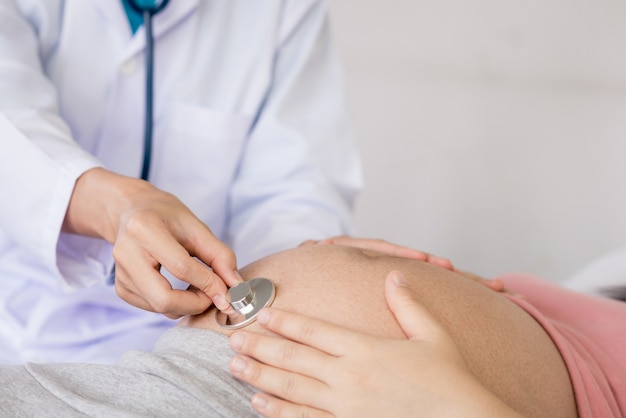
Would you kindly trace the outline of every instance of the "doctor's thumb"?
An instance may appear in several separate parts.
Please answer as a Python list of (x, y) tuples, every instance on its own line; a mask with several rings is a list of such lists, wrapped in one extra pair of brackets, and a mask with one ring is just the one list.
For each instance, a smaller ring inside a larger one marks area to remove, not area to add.
[(416, 340), (427, 340), (441, 332), (441, 328), (434, 318), (424, 305), (417, 300), (412, 292), (408, 282), (402, 273), (398, 271), (393, 271), (388, 274), (385, 284), (385, 296), (388, 305), (405, 334), (409, 339)]

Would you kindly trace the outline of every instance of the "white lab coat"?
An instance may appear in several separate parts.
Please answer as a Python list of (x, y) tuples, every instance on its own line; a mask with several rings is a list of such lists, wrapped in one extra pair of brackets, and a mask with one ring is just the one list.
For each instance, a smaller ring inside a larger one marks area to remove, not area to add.
[[(173, 322), (155, 314), (141, 311), (120, 300), (105, 280), (112, 266), (111, 245), (101, 240), (59, 233), (74, 183), (83, 171), (99, 165), (128, 176), (139, 176), (143, 150), (145, 28), (141, 27), (133, 37), (120, 0), (0, 0), (0, 177), (0, 363), (31, 361), (79, 361), (110, 362), (129, 348), (150, 349), (155, 338)], [(176, 195), (223, 240), (234, 248), (240, 264), (311, 238), (321, 238), (350, 231), (351, 206), (362, 181), (359, 160), (347, 117), (342, 89), (342, 74), (329, 31), (325, 3), (313, 0), (172, 0), (166, 9), (154, 18), (155, 58), (154, 139), (151, 180), (157, 186)]]

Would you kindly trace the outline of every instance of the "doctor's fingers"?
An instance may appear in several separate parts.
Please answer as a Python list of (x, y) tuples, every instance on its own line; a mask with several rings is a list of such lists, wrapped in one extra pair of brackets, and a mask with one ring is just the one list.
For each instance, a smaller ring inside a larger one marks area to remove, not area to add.
[(142, 201), (139, 209), (135, 208), (124, 215), (115, 242), (114, 252), (119, 249), (118, 254), (123, 257), (127, 247), (138, 246), (143, 247), (160, 263), (178, 278), (199, 288), (206, 288), (207, 284), (193, 282), (195, 276), (191, 275), (195, 268), (188, 262), (189, 256), (196, 257), (213, 269), (223, 282), (232, 286), (242, 281), (240, 277), (236, 272), (236, 258), (234, 252), (213, 235), (210, 229), (179, 200), (173, 196), (159, 191), (156, 197)]
[[(222, 280), (225, 284), (231, 287), (243, 281), (237, 270), (237, 266), (236, 257), (233, 251), (225, 244), (217, 238), (207, 226), (194, 216), (193, 220), (187, 224), (177, 233), (179, 241), (188, 253), (196, 257), (211, 268)], [(191, 282), (202, 290), (203, 287)]]
[(211, 305), (211, 299), (201, 291), (195, 290), (182, 290), (172, 289), (170, 282), (159, 273), (159, 264), (148, 256), (136, 256), (131, 266), (132, 270), (127, 269), (125, 263), (117, 263), (116, 268), (116, 275), (115, 286), (117, 294), (124, 300), (133, 305), (145, 310), (164, 314), (172, 319), (184, 315), (201, 313)]
[[(328, 385), (315, 379), (269, 366), (243, 355), (237, 355), (230, 361), (230, 369), (233, 376), (271, 395), (279, 397), (288, 402), (324, 409), (332, 402), (333, 395)], [(290, 416), (288, 415), (274, 415), (278, 416)]]
[[(182, 244), (171, 233), (168, 229), (156, 228), (151, 232), (152, 241), (142, 249), (159, 264), (179, 279), (191, 285), (205, 293), (216, 305), (221, 310), (227, 309), (229, 305), (225, 297), (227, 289), (223, 279), (204, 263), (193, 257), (195, 253), (182, 245), (194, 246), (183, 239)], [(133, 242), (125, 239), (117, 241), (114, 251), (119, 248), (129, 251), (136, 251), (139, 247)], [(135, 277), (135, 273), (130, 267), (126, 269), (134, 280), (139, 280), (139, 276)], [(231, 269), (230, 274), (232, 279), (242, 281)], [(146, 293), (147, 289), (142, 289), (142, 293)], [(229, 249), (223, 244), (224, 248)], [(234, 253), (232, 256), (234, 261)]]
[[(161, 313), (171, 319), (177, 319), (185, 315), (193, 315), (204, 311), (211, 305), (211, 301), (208, 296), (199, 291), (170, 289), (171, 294), (167, 295), (161, 302), (147, 299), (139, 293), (132, 293), (122, 286), (116, 285), (117, 294), (124, 300), (130, 304), (146, 311)], [(195, 299), (201, 302), (201, 308), (193, 309), (195, 300), (189, 300), (188, 296), (191, 292), (195, 294)]]

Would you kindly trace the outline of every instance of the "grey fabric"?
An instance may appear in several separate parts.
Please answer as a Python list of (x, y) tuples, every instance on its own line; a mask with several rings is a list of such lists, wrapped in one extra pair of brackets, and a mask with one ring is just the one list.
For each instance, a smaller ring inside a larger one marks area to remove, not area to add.
[(254, 389), (234, 379), (228, 371), (228, 363), (233, 354), (225, 336), (206, 330), (183, 327), (175, 327), (164, 334), (157, 343), (152, 353), (133, 351), (125, 354), (116, 366), (88, 364), (29, 364), (22, 366), (0, 366), (0, 415), (18, 417), (73, 417), (77, 416), (114, 417), (138, 416), (155, 417), (258, 417), (249, 404)]

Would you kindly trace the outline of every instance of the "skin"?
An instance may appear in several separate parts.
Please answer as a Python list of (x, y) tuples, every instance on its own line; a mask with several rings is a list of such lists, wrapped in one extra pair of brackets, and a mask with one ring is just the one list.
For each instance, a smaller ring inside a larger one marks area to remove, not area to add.
[[(157, 188), (145, 181), (116, 174), (101, 168), (94, 168), (84, 173), (77, 181), (64, 220), (63, 231), (93, 237), (102, 238), (113, 244), (113, 254), (116, 265), (115, 291), (122, 299), (139, 308), (164, 314), (171, 318), (203, 312), (213, 303), (222, 309), (230, 307), (225, 298), (227, 286), (232, 286), (242, 281), (236, 269), (236, 256), (226, 245), (217, 239), (206, 225), (201, 221), (176, 197)], [(175, 290), (160, 272), (161, 265), (178, 278), (190, 284), (189, 290)]]
[[(284, 405), (301, 405), (325, 416), (376, 416), (360, 409), (368, 403), (346, 403), (346, 388), (369, 385), (374, 394), (381, 390), (399, 394), (398, 388), (412, 388), (411, 394), (398, 399), (410, 399), (426, 392), (433, 408), (419, 411), (427, 415), (445, 404), (469, 407), (472, 399), (496, 414), (505, 411), (531, 417), (576, 417), (577, 411), (569, 376), (559, 353), (547, 334), (529, 315), (505, 298), (466, 276), (425, 262), (387, 255), (374, 251), (336, 245), (308, 245), (265, 258), (240, 270), (244, 278), (267, 277), (273, 280), (278, 290), (265, 328), (257, 320), (233, 337), (235, 349), (244, 354), (236, 357), (244, 366), (231, 365), (235, 375), (270, 393), (287, 401)], [(385, 301), (385, 279), (391, 271), (397, 271), (406, 281), (406, 290), (417, 302), (431, 329), (422, 340), (427, 344), (396, 347), (397, 342), (407, 342), (407, 337), (416, 338), (419, 330), (406, 332)], [(318, 342), (328, 337), (311, 318), (352, 332), (364, 338), (364, 347), (355, 340), (337, 341), (337, 346), (330, 348)], [(214, 322), (214, 309), (203, 314), (185, 318), (180, 324), (211, 329), (229, 335)], [(289, 324), (274, 313), (288, 311), (305, 317), (305, 322), (289, 331), (282, 329)], [(324, 354), (303, 359), (303, 347)], [(272, 365), (295, 372), (272, 377), (276, 370)], [(378, 355), (376, 350), (397, 350), (404, 354)], [(328, 355), (341, 359), (331, 367), (327, 366)], [(311, 386), (312, 380), (333, 389), (324, 391), (318, 386)], [(408, 408), (403, 411), (417, 411), (406, 403), (390, 402)], [(418, 386), (412, 387), (410, 376), (418, 376)], [(364, 392), (356, 389), (351, 395), (355, 399)], [(280, 334), (297, 341), (292, 343), (275, 335)], [(379, 396), (368, 396), (366, 400), (386, 399)], [(398, 377), (401, 370), (409, 371), (408, 376)], [(255, 399), (277, 399), (264, 395)], [(393, 384), (396, 379), (408, 383)], [(440, 394), (440, 403), (434, 396)]]
[(376, 251), (387, 255), (412, 259), (426, 262), (463, 275), (497, 292), (507, 292), (502, 281), (498, 279), (485, 279), (473, 273), (457, 269), (453, 265), (449, 259), (393, 243), (380, 239), (358, 238), (343, 235), (320, 240), (311, 240), (303, 242), (300, 246), (313, 245), (340, 245), (349, 246), (366, 250)]
[[(419, 417), (522, 417), (478, 382), (468, 369), (453, 340), (422, 305), (413, 298), (401, 273), (394, 270), (386, 279), (385, 292), (389, 307), (409, 340), (383, 339), (359, 333), (321, 321), (275, 309), (263, 310), (258, 319), (264, 328), (289, 339), (273, 338), (252, 333), (236, 333), (231, 336), (231, 346), (238, 352), (254, 356), (258, 361), (237, 355), (231, 363), (232, 373), (237, 377), (266, 391), (252, 397), (252, 405), (256, 411), (267, 417), (311, 416), (315, 417), (350, 416), (368, 417), (393, 416), (412, 416), (419, 412)], [(451, 381), (455, 390), (449, 390)], [(303, 334), (303, 328), (311, 331)]]

